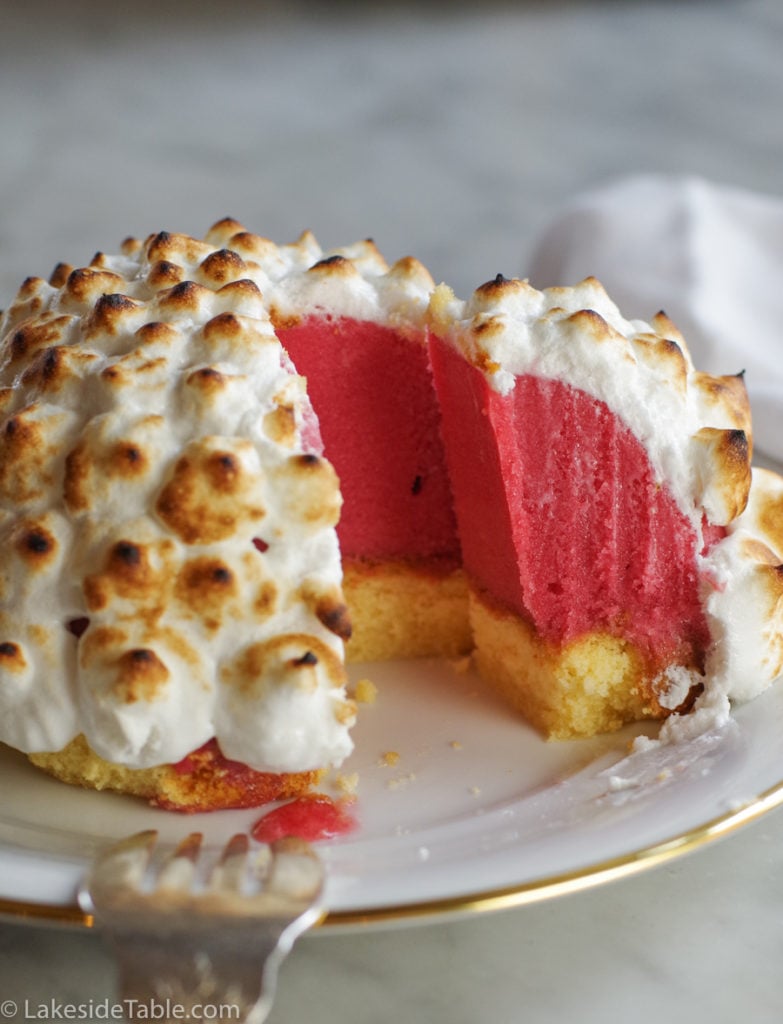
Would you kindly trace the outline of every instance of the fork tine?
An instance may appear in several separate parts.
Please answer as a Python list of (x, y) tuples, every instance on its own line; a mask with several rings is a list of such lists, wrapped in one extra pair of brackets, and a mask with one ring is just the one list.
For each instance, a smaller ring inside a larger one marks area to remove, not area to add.
[(180, 841), (172, 856), (176, 858), (182, 858), (194, 863), (198, 858), (203, 840), (203, 834), (199, 832), (193, 832)]
[(241, 892), (246, 878), (249, 848), (249, 840), (246, 834), (239, 833), (233, 836), (227, 843), (219, 860), (212, 871), (209, 882), (209, 887), (214, 890), (219, 890)]
[(308, 902), (314, 900), (320, 892), (323, 882), (323, 866), (320, 859), (312, 848), (302, 840), (291, 837), (277, 841), (271, 845), (272, 860), (267, 881), (268, 892), (279, 894), (293, 900)]
[(161, 891), (184, 890), (190, 887), (195, 877), (197, 864), (203, 839), (202, 833), (194, 832), (185, 837), (179, 844), (159, 872), (157, 889)]
[(157, 830), (146, 830), (130, 836), (124, 840), (105, 849), (97, 856), (88, 879), (89, 902), (94, 903), (115, 893), (120, 887), (140, 890), (158, 838)]
[(234, 857), (247, 854), (249, 847), (249, 836), (245, 833), (237, 833), (228, 841), (225, 847), (221, 858), (221, 862), (225, 862)]

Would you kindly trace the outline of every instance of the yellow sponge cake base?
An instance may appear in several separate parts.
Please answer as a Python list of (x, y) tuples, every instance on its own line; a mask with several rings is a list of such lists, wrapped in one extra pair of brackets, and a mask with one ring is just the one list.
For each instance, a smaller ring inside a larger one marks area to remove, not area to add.
[(208, 747), (189, 755), (187, 770), (180, 766), (165, 765), (141, 769), (134, 769), (106, 761), (93, 752), (83, 736), (78, 736), (59, 752), (28, 754), (32, 763), (63, 782), (99, 790), (108, 790), (144, 798), (154, 805), (167, 809), (193, 813), (221, 809), (258, 806), (271, 801), (298, 796), (315, 786), (323, 773), (318, 771), (287, 774), (260, 773), (225, 761)]
[(444, 568), (436, 564), (419, 564), (396, 561), (375, 562), (346, 559), (344, 565), (343, 591), (352, 621), (352, 636), (347, 646), (347, 659), (352, 662), (375, 661), (434, 656), (457, 657), (470, 651), (473, 645), (469, 626), (467, 582), (462, 569)]
[(653, 695), (652, 680), (639, 651), (628, 641), (600, 633), (592, 633), (562, 647), (550, 644), (539, 636), (531, 625), (515, 614), (492, 603), (486, 596), (470, 588), (470, 617), (475, 639), (475, 663), (483, 679), (492, 685), (536, 728), (548, 738), (559, 739), (590, 736), (615, 730), (628, 723), (648, 718), (662, 718), (665, 713)]

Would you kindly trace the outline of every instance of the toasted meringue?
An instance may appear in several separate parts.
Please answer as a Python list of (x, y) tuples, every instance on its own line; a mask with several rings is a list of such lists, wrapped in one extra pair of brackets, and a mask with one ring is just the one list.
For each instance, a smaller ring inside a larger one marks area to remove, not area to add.
[(260, 241), (240, 252), (224, 248), (217, 228), (208, 242), (163, 232), (141, 241), (128, 240), (118, 256), (98, 254), (89, 268), (58, 267), (51, 281), (28, 279), (0, 323), (0, 528), (7, 553), (0, 572), (0, 739), (27, 752), (59, 750), (81, 733), (98, 756), (133, 769), (177, 761), (215, 736), (225, 756), (267, 772), (298, 772), (340, 763), (350, 750), (354, 707), (344, 693), (343, 640), (349, 633), (341, 591), (341, 569), (335, 529), (341, 502), (336, 475), (321, 453), (319, 432), (303, 386), (274, 333), (260, 290), (271, 280), (256, 261)]

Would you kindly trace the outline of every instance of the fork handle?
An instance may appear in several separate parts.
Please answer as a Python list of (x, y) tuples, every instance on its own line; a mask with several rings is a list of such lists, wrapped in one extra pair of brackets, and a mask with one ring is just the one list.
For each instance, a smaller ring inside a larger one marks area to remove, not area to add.
[(117, 957), (119, 997), (128, 1021), (143, 1020), (166, 1024), (174, 1022), (207, 1020), (216, 1024), (260, 1024), (265, 1021), (272, 1006), (278, 968), (289, 948), (281, 947), (282, 929), (259, 928), (257, 922), (250, 935), (242, 928), (224, 932), (211, 931), (208, 942), (198, 934), (153, 934), (134, 931), (112, 935), (111, 941)]

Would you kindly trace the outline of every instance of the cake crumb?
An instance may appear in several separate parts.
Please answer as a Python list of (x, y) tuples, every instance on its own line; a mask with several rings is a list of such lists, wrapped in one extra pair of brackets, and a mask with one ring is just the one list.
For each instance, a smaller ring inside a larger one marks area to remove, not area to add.
[(449, 744), (450, 747), (455, 750), (462, 750), (462, 743), (457, 740), (452, 740)]
[(359, 782), (359, 776), (358, 771), (347, 775), (341, 774), (336, 775), (335, 783), (336, 789), (342, 794), (346, 796), (354, 796), (358, 788)]
[(378, 693), (377, 686), (368, 678), (363, 678), (357, 681), (354, 691), (354, 699), (359, 703), (371, 705), (376, 702)]
[(403, 787), (416, 780), (416, 775), (412, 772), (405, 775), (400, 776), (390, 780), (386, 784), (388, 789), (393, 790)]
[(480, 787), (476, 786), (471, 786), (468, 791), (472, 796), (477, 797), (481, 795), (481, 791)]
[(389, 767), (394, 766), (400, 761), (400, 756), (398, 752), (394, 751), (386, 751), (379, 757), (379, 765)]
[(473, 658), (472, 654), (468, 654), (462, 657), (450, 660), (449, 663), (455, 672), (459, 674), (464, 674), (468, 672), (472, 666), (472, 662)]

